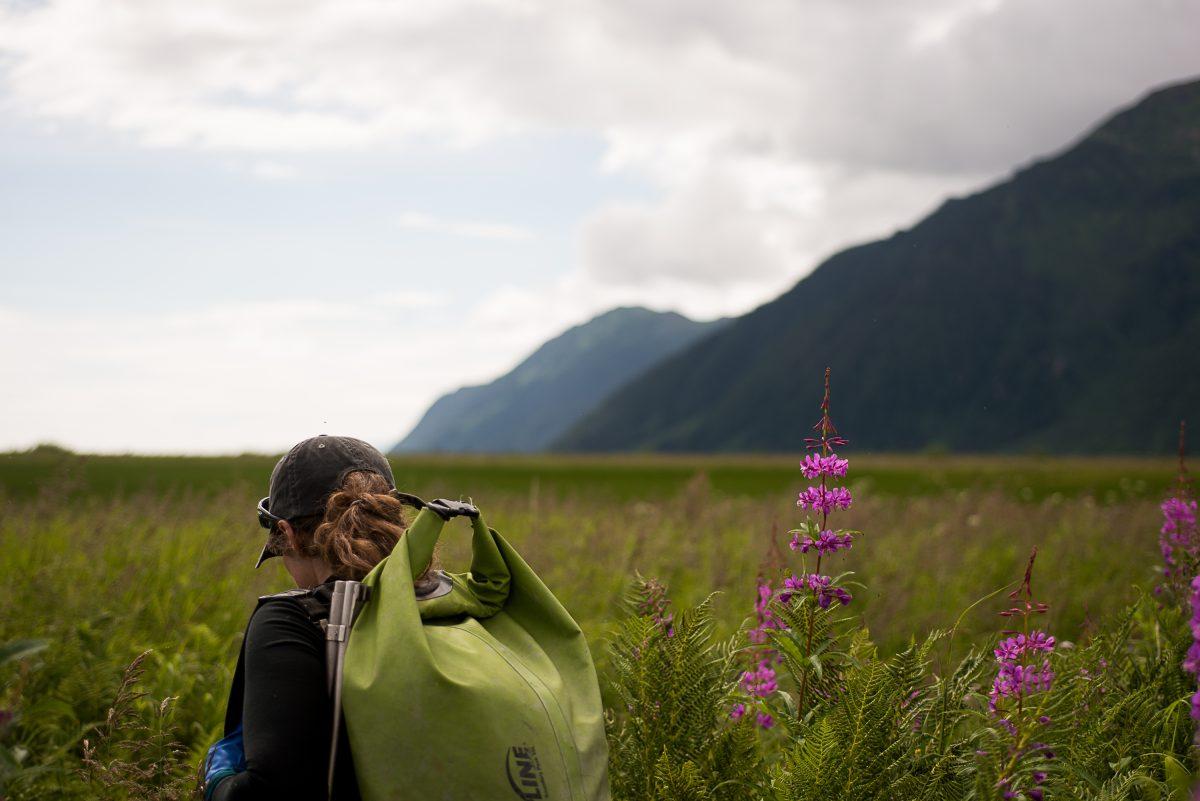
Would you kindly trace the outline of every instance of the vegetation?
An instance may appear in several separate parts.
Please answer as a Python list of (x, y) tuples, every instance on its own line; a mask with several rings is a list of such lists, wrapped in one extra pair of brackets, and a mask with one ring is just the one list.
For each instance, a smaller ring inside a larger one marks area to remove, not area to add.
[[(730, 712), (747, 697), (741, 679), (760, 577), (778, 574), (789, 532), (802, 521), (792, 499), (804, 483), (795, 457), (707, 459), (414, 458), (395, 462), (399, 483), (429, 497), (468, 491), (578, 618), (593, 643), (612, 717), (613, 784), (619, 798), (865, 798), (885, 783), (890, 797), (997, 798), (988, 783), (1003, 773), (1004, 732), (986, 710), (1004, 594), (1015, 586), (1032, 547), (1037, 546), (1037, 594), (1052, 604), (1038, 624), (1058, 637), (1045, 741), (1054, 745), (1050, 768), (1023, 762), (1023, 782), (1042, 771), (1046, 798), (1172, 797), (1194, 771), (1187, 703), (1194, 681), (1179, 668), (1189, 641), (1186, 609), (1150, 593), (1157, 580), (1159, 504), (1175, 473), (1167, 461), (852, 457), (854, 506), (839, 515), (846, 529), (865, 532), (852, 549), (854, 605), (813, 612), (829, 642), (803, 708), (794, 702), (812, 660), (782, 662), (770, 708), (776, 725), (759, 729), (752, 714), (731, 721)], [(254, 596), (286, 588), (286, 576), (274, 566), (251, 570), (262, 537), (251, 513), (273, 460), (266, 457), (191, 459), (83, 456), (45, 450), (0, 457), (0, 641), (12, 644), (0, 669), (0, 796), (25, 798), (184, 798), (193, 790), (196, 765), (219, 733), (234, 657)], [(789, 605), (768, 601), (789, 627), (771, 633), (781, 653), (793, 632), (807, 633), (809, 605), (801, 594)], [(462, 565), (466, 536), (441, 554), (447, 570)], [(633, 615), (625, 601), (636, 572), (664, 583), (638, 585)]]

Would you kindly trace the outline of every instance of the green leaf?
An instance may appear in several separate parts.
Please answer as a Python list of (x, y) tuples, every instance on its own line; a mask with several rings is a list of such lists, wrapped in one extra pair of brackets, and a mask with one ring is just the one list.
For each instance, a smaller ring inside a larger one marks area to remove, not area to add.
[(1170, 786), (1172, 798), (1186, 799), (1190, 797), (1192, 782), (1192, 776), (1189, 770), (1173, 756), (1166, 753), (1163, 758), (1166, 782)]

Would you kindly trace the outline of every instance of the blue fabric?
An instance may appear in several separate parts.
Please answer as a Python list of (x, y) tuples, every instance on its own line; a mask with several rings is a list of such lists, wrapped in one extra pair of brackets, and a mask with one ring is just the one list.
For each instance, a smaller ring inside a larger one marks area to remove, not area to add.
[(206, 762), (205, 779), (205, 798), (210, 800), (215, 789), (222, 779), (246, 770), (246, 762), (244, 750), (242, 725), (240, 723), (231, 733), (220, 740), (209, 749)]

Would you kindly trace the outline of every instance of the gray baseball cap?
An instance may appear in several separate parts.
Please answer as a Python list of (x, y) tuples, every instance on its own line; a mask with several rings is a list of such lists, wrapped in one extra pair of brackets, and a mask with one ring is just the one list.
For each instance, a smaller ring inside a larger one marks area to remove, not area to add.
[[(347, 473), (355, 471), (375, 472), (387, 480), (389, 488), (395, 489), (394, 476), (386, 457), (371, 444), (356, 438), (321, 434), (298, 443), (276, 463), (271, 475), (268, 496), (260, 501), (257, 511), (260, 525), (268, 530), (279, 520), (291, 520), (322, 513), (330, 495), (339, 488)], [(267, 540), (255, 568), (278, 553), (272, 551)]]

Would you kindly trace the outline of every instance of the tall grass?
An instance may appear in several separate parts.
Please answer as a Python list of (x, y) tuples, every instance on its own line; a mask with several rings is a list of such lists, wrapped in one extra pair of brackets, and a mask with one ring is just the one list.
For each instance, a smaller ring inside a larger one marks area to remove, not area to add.
[[(0, 708), (17, 714), (9, 724), (0, 718), (1, 777), (11, 798), (123, 798), (128, 792), (85, 765), (83, 740), (96, 743), (131, 663), (145, 651), (138, 698), (129, 703), (145, 725), (156, 719), (180, 745), (165, 757), (111, 753), (108, 759), (148, 759), (185, 785), (206, 749), (218, 736), (239, 638), (256, 596), (289, 587), (283, 570), (270, 563), (257, 573), (251, 568), (262, 540), (251, 511), (259, 493), (240, 480), (160, 486), (136, 470), (120, 480), (105, 472), (101, 490), (88, 484), (86, 471), (76, 471), (72, 486), (55, 485), (65, 473), (48, 473), (45, 484), (0, 495), (0, 643), (27, 638), (47, 640), (45, 650), (0, 667), (5, 689)], [(1111, 465), (1096, 491), (1062, 492), (1041, 487), (1023, 493), (1005, 481), (989, 485), (982, 462), (963, 487), (902, 494), (874, 490), (881, 481), (897, 479), (881, 467), (851, 485), (859, 499), (842, 524), (868, 533), (854, 552), (854, 568), (869, 590), (854, 597), (881, 660), (905, 653), (912, 633), (948, 627), (979, 597), (1014, 580), (1032, 544), (1039, 546), (1040, 593), (1056, 600), (1045, 624), (1063, 639), (1082, 638), (1155, 581), (1157, 498), (1142, 477), (1125, 485)], [(481, 467), (477, 484), (457, 488), (480, 504), (489, 522), (509, 538), (584, 626), (612, 698), (618, 684), (609, 646), (634, 572), (657, 577), (669, 585), (677, 609), (687, 609), (720, 590), (703, 610), (714, 643), (725, 640), (743, 624), (760, 571), (797, 517), (787, 492), (754, 496), (732, 490), (736, 459), (728, 469), (715, 463), (638, 495), (629, 477), (661, 475), (636, 464), (625, 472), (609, 466), (618, 490), (606, 489), (600, 472), (552, 491), (547, 479), (531, 491), (528, 475), (488, 486)], [(939, 646), (929, 657), (935, 667), (955, 664), (971, 647), (988, 641), (996, 629), (994, 610), (981, 606), (964, 616), (951, 648)], [(465, 569), (467, 533), (450, 528), (441, 557), (448, 570)], [(431, 488), (448, 479), (428, 478)]]

